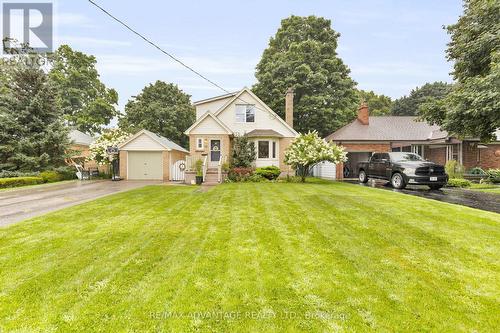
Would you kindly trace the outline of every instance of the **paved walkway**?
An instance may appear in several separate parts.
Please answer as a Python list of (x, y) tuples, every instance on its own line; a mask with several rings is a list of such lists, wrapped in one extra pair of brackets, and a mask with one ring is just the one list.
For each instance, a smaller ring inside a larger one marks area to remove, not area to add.
[(416, 186), (410, 185), (403, 190), (394, 189), (387, 181), (371, 180), (366, 184), (359, 184), (359, 182), (354, 180), (349, 180), (350, 183), (356, 183), (362, 186), (370, 186), (393, 191), (426, 198), (470, 207), (478, 209), (500, 213), (500, 195), (478, 191), (455, 188), (444, 188), (440, 190), (431, 190), (426, 186)]
[(111, 194), (145, 186), (155, 184), (161, 184), (161, 181), (121, 181), (113, 182), (109, 180), (100, 180), (98, 181), (75, 181), (44, 185), (8, 190), (0, 191), (0, 227), (8, 225), (32, 217), (44, 214), (48, 212), (75, 205)]

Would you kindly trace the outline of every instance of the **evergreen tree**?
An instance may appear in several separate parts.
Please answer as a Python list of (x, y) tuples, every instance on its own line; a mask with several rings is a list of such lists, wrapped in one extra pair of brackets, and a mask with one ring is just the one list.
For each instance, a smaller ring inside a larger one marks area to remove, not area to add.
[(278, 114), (283, 118), (285, 111), (285, 100), (284, 95), (288, 88), (293, 88), (295, 92), (294, 101), (294, 125), (296, 130), (300, 132), (307, 132), (311, 130), (317, 130), (322, 137), (329, 134), (355, 118), (358, 100), (354, 82), (349, 75), (350, 71), (337, 54), (337, 41), (340, 35), (332, 29), (330, 20), (321, 17), (311, 16), (306, 17), (292, 16), (283, 20), (275, 36), (271, 38), (268, 48), (264, 52), (261, 60), (257, 66), (256, 75), (258, 82), (252, 89), (256, 94)]
[(0, 170), (38, 171), (64, 165), (65, 154), (69, 145), (68, 130), (62, 120), (62, 114), (57, 108), (55, 102), (55, 90), (51, 87), (46, 73), (40, 68), (34, 65), (37, 61), (33, 61), (28, 65), (18, 65), (12, 71), (11, 77), (0, 96)]

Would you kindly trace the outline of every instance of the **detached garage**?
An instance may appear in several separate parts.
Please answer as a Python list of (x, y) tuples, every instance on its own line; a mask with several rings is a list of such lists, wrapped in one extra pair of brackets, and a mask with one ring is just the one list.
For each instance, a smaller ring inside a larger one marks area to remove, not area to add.
[(141, 130), (119, 146), (120, 168), (120, 175), (122, 179), (137, 180), (161, 180), (165, 181), (174, 180), (179, 180), (179, 173), (173, 167), (179, 161), (183, 161), (189, 152), (180, 146), (166, 138), (155, 134), (146, 130)]

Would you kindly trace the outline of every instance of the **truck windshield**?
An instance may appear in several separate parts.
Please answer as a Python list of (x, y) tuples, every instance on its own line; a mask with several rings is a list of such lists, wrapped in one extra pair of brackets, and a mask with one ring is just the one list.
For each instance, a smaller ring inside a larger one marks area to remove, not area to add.
[(412, 153), (399, 152), (395, 153), (390, 153), (391, 160), (396, 161), (421, 161), (423, 160), (419, 155)]

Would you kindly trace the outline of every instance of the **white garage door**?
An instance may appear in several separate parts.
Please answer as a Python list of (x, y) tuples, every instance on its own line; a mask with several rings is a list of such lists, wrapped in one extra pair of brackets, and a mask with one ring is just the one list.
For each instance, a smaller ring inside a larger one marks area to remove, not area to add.
[(152, 151), (128, 151), (128, 179), (134, 180), (147, 179), (156, 179), (161, 180), (163, 177), (162, 152)]

